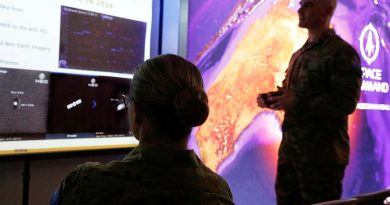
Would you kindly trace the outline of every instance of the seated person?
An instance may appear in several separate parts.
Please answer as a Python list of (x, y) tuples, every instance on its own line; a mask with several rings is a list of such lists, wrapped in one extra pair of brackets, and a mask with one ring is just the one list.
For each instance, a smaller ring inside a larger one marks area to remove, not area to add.
[(230, 205), (234, 204), (229, 186), (224, 179), (205, 166), (192, 150), (187, 150), (187, 144), (192, 127), (199, 126), (205, 122), (209, 114), (208, 99), (203, 86), (203, 81), (200, 73), (195, 65), (176, 55), (166, 54), (146, 61), (140, 65), (132, 81), (131, 97), (128, 103), (131, 130), (139, 141), (139, 145), (130, 152), (123, 160), (113, 161), (107, 164), (93, 163), (81, 164), (62, 181), (59, 188), (52, 196), (51, 204), (69, 205), (88, 204), (136, 204), (171, 205), (175, 204), (208, 205)]

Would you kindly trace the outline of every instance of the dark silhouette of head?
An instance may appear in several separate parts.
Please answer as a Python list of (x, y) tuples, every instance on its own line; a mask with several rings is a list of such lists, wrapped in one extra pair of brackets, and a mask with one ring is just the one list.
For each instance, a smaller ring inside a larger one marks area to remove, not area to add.
[(132, 103), (130, 108), (131, 128), (135, 136), (140, 140), (140, 144), (144, 143), (155, 144), (178, 144), (185, 146), (192, 128), (201, 125), (206, 121), (209, 112), (208, 101), (204, 88), (202, 76), (196, 66), (190, 62), (179, 56), (171, 54), (166, 54), (150, 59), (139, 65), (132, 81), (131, 96)]
[(303, 28), (311, 29), (315, 29), (318, 27), (324, 27), (328, 28), (330, 24), (330, 21), (332, 17), (337, 6), (337, 0), (301, 0), (300, 3), (300, 7), (298, 11), (299, 17), (299, 26)]

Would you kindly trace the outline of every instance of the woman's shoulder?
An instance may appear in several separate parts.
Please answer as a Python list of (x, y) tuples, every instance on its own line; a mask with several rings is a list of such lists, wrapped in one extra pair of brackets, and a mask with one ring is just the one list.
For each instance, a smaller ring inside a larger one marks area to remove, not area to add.
[[(111, 198), (117, 193), (122, 193), (125, 187), (137, 187), (139, 175), (139, 170), (132, 165), (137, 162), (125, 160), (118, 160), (105, 164), (94, 162), (88, 162), (80, 165), (66, 176), (61, 183), (60, 196), (62, 204), (93, 204), (92, 201), (103, 201), (107, 198)], [(121, 199), (119, 198), (113, 197), (113, 201)]]
[(121, 160), (114, 160), (106, 164), (101, 163), (97, 162), (87, 162), (78, 166), (73, 172), (75, 172), (74, 176), (77, 177), (95, 181), (97, 180), (101, 181), (112, 180), (116, 178), (120, 178), (119, 179), (125, 175), (127, 176), (131, 176), (133, 172), (139, 173), (138, 172), (140, 164), (138, 160), (131, 158), (127, 159)]

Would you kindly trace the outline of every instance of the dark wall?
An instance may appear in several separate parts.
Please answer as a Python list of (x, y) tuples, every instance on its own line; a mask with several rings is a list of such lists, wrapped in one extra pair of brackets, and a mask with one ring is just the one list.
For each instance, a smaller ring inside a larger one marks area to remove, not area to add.
[[(29, 195), (29, 205), (37, 205), (48, 204), (50, 199), (51, 194), (57, 187), (63, 177), (79, 164), (89, 161), (95, 161), (103, 163), (106, 163), (110, 161), (124, 158), (125, 153), (121, 154), (93, 155), (85, 156), (81, 155), (78, 157), (61, 158), (53, 159), (32, 159), (30, 162), (30, 172)], [(16, 161), (14, 162), (0, 162), (0, 205), (21, 205), (23, 196), (23, 179), (24, 161)]]

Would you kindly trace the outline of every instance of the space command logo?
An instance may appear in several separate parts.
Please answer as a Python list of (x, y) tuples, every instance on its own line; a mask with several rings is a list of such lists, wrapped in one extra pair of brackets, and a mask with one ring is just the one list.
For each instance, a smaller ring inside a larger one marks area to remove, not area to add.
[(379, 54), (380, 48), (380, 38), (378, 32), (374, 26), (370, 23), (364, 27), (361, 34), (359, 39), (360, 43), (360, 51), (361, 55), (365, 61), (369, 66), (362, 66), (363, 78), (361, 89), (362, 91), (380, 93), (389, 93), (389, 84), (383, 78), (382, 71), (382, 67), (376, 67), (375, 64), (372, 65), (373, 62), (377, 60)]
[(380, 39), (377, 31), (374, 26), (371, 23), (366, 26), (363, 29), (359, 39), (360, 43), (360, 51), (364, 59), (369, 65), (374, 61), (377, 59), (379, 53), (380, 47)]

